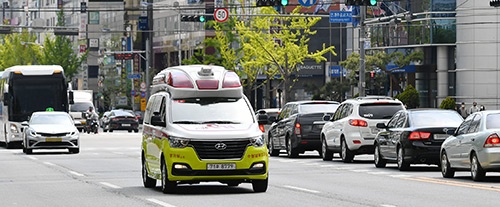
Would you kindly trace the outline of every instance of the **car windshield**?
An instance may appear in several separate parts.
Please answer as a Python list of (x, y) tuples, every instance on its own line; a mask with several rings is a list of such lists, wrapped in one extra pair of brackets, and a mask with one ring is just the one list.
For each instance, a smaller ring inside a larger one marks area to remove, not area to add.
[(70, 105), (70, 111), (73, 112), (84, 112), (88, 110), (90, 108), (88, 107), (93, 107), (93, 104), (90, 102), (75, 102), (74, 104)]
[(244, 98), (189, 98), (187, 99), (177, 99), (173, 101), (171, 112), (172, 116), (171, 116), (174, 123), (189, 123), (193, 124), (200, 123), (209, 123), (232, 124), (244, 124), (253, 123), (254, 119), (253, 114)]
[(359, 107), (359, 116), (369, 119), (389, 119), (398, 111), (403, 109), (403, 105), (398, 103), (372, 103), (368, 104), (361, 104)]
[(434, 110), (427, 111), (422, 111), (412, 112), (410, 116), (411, 117), (410, 126), (415, 127), (448, 127), (453, 126), (458, 127), (462, 123), (463, 119), (459, 114), (454, 111), (450, 110), (444, 110), (440, 111)]
[(326, 112), (335, 112), (339, 105), (340, 104), (334, 103), (330, 103), (327, 102), (323, 103), (314, 103), (300, 104), (299, 107), (300, 109), (298, 110), (302, 113), (314, 113), (321, 112), (319, 113)]
[(114, 112), (114, 116), (130, 116), (134, 117), (136, 116), (127, 111), (117, 110), (116, 111), (112, 111)]
[(500, 114), (496, 113), (492, 114), (488, 114), (486, 117), (486, 128), (489, 129), (500, 129)]
[(30, 121), (30, 125), (44, 124), (48, 124), (67, 125), (73, 125), (73, 123), (71, 117), (67, 115), (63, 114), (35, 114), (31, 117)]

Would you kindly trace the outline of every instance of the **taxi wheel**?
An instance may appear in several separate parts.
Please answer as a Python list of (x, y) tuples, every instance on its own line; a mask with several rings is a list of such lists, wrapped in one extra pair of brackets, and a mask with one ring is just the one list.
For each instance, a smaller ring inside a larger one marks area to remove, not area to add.
[(168, 177), (168, 173), (165, 162), (166, 161), (162, 160), (161, 165), (161, 188), (163, 193), (174, 193), (177, 186), (177, 183), (174, 181), (169, 181)]
[(268, 178), (264, 179), (266, 180), (252, 180), (252, 187), (255, 193), (256, 192), (266, 192), (268, 185)]
[(29, 148), (25, 149), (25, 153), (28, 154), (32, 154), (33, 152), (33, 150), (31, 149), (27, 149)]
[(142, 162), (142, 172), (143, 184), (145, 188), (152, 188), (156, 187), (156, 183), (157, 183), (156, 179), (150, 178), (148, 175), (147, 167), (146, 164), (144, 156), (143, 155)]

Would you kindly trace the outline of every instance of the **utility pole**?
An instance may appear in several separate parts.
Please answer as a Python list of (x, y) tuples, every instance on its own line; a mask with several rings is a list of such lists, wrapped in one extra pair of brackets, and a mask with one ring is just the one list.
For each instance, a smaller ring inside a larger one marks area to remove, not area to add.
[(154, 31), (153, 26), (154, 28), (153, 19), (153, 0), (148, 0), (147, 9), (148, 29), (148, 33), (146, 43), (146, 78), (145, 76), (146, 84), (146, 99), (149, 99), (150, 95), (150, 74), (151, 70), (153, 67), (153, 41)]
[(359, 13), (360, 18), (359, 22), (360, 28), (360, 32), (359, 36), (360, 40), (359, 39), (360, 49), (360, 62), (359, 79), (358, 88), (359, 92), (359, 96), (361, 97), (366, 95), (365, 90), (366, 85), (365, 80), (365, 66), (366, 68), (365, 62), (366, 64), (365, 55), (365, 51), (366, 33), (365, 28), (366, 10), (366, 6), (360, 6), (360, 15)]

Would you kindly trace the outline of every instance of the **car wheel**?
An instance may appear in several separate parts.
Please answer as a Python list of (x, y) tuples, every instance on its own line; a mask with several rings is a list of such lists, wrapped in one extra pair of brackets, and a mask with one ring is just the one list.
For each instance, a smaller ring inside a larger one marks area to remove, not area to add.
[(408, 170), (410, 166), (409, 162), (404, 159), (405, 156), (404, 152), (403, 147), (399, 147), (398, 149), (397, 158), (397, 164), (398, 168), (400, 171), (404, 171)]
[(384, 159), (380, 153), (380, 148), (378, 144), (375, 144), (374, 157), (374, 163), (377, 168), (384, 168), (386, 166), (387, 160)]
[(471, 171), (471, 175), (473, 180), (476, 181), (481, 181), (484, 179), (486, 172), (481, 166), (476, 154), (474, 152), (471, 159), (471, 167), (470, 165)]
[(168, 178), (168, 173), (166, 165), (165, 160), (162, 160), (161, 163), (161, 189), (163, 193), (174, 193), (176, 189), (177, 185), (178, 184), (174, 181), (170, 181)]
[(441, 164), (440, 164), (442, 176), (445, 178), (453, 178), (455, 173), (455, 170), (451, 168), (449, 161), (447, 157), (447, 155), (445, 151), (443, 151), (441, 157)]
[(129, 129), (128, 132), (131, 133), (133, 131)]
[(27, 148), (26, 150), (25, 148), (25, 153), (28, 154), (32, 154), (33, 153), (33, 149), (31, 149)]
[(350, 150), (349, 149), (345, 140), (346, 139), (342, 139), (341, 144), (341, 157), (343, 162), (345, 163), (349, 163), (353, 161), (354, 157), (354, 153)]
[(268, 178), (264, 179), (266, 180), (252, 180), (252, 187), (254, 191), (255, 192), (266, 192), (266, 191), (268, 187)]
[(292, 147), (292, 142), (291, 138), (287, 138), (287, 154), (289, 158), (294, 158), (298, 157), (298, 153), (297, 150)]
[(109, 129), (109, 132), (113, 132), (113, 129)]
[(5, 141), (5, 148), (8, 149), (13, 149), (14, 148), (14, 144), (10, 142)]
[(134, 131), (136, 134), (139, 130), (138, 129), (134, 129)]
[(156, 183), (157, 183), (156, 179), (150, 178), (148, 175), (148, 173), (146, 163), (144, 156), (142, 156), (142, 176), (143, 184), (145, 188), (152, 188), (156, 187)]
[(331, 161), (333, 158), (333, 153), (330, 149), (329, 151), (326, 141), (326, 139), (323, 139), (322, 141), (321, 154), (323, 161)]
[(280, 151), (279, 149), (275, 149), (274, 144), (274, 142), (272, 138), (269, 138), (271, 136), (268, 136), (269, 141), (268, 151), (269, 151), (270, 156), (279, 156)]
[(226, 183), (229, 187), (235, 187), (239, 186), (240, 182), (233, 181), (235, 182), (231, 181)]

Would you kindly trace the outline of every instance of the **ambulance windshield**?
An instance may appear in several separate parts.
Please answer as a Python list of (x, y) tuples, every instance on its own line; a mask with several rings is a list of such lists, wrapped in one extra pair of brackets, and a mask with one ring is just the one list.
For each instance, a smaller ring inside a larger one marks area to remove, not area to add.
[(204, 124), (208, 123), (225, 124), (251, 124), (254, 120), (253, 114), (244, 98), (222, 98), (218, 97), (216, 98), (195, 98), (179, 99), (173, 100), (172, 109), (172, 122), (180, 124)]

